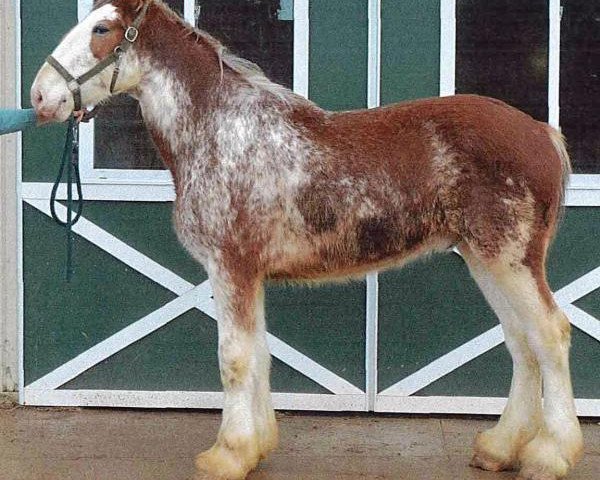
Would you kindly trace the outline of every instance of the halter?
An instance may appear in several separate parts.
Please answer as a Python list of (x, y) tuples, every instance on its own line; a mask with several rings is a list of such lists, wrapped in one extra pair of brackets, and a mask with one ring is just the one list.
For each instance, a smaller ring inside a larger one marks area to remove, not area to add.
[(114, 63), (115, 67), (110, 85), (110, 93), (113, 95), (120, 69), (120, 62), (123, 55), (135, 42), (139, 35), (139, 27), (145, 16), (151, 2), (144, 3), (140, 13), (126, 30), (123, 41), (115, 48), (113, 52), (88, 71), (78, 77), (74, 77), (51, 55), (47, 57), (46, 62), (50, 65), (66, 80), (68, 88), (73, 95), (74, 103), (74, 111), (78, 111), (82, 109), (81, 96), (81, 86), (95, 76), (100, 73), (110, 65)]

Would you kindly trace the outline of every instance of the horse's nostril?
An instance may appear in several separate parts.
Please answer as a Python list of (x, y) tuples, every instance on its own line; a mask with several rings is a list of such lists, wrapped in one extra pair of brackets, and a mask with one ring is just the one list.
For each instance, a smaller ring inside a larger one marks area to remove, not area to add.
[(67, 102), (67, 100), (66, 96), (61, 98), (61, 103), (63, 104)]

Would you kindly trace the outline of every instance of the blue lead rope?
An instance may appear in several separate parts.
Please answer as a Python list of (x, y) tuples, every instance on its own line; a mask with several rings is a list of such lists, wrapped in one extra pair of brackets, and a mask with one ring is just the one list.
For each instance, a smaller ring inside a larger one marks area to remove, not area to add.
[[(50, 203), (51, 214), (53, 219), (66, 230), (67, 250), (66, 280), (70, 282), (73, 272), (73, 249), (74, 239), (72, 231), (72, 227), (78, 221), (81, 216), (83, 205), (83, 199), (81, 183), (79, 171), (79, 145), (78, 141), (79, 127), (78, 121), (72, 116), (67, 127), (66, 139), (59, 171), (51, 192)], [(66, 220), (64, 221), (59, 218), (56, 212), (57, 196), (57, 192), (65, 172), (66, 168), (67, 207)], [(77, 199), (73, 199), (73, 184), (74, 182), (77, 190)], [(76, 210), (72, 209), (75, 205)]]

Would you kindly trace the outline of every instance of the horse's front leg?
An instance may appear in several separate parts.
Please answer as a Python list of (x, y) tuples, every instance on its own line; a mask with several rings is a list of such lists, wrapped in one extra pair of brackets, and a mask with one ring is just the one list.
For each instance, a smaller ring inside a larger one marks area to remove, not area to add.
[(198, 478), (215, 479), (242, 479), (277, 445), (277, 428), (270, 397), (269, 384), (270, 357), (266, 341), (264, 314), (264, 301), (262, 281), (257, 278), (244, 278), (216, 268), (208, 270), (217, 307), (220, 369), (224, 392), (224, 405), (222, 422), (215, 446), (197, 457)]

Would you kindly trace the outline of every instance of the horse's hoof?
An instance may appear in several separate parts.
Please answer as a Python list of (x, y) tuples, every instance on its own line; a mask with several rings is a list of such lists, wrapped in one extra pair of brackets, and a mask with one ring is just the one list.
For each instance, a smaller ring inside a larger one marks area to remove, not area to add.
[(516, 463), (514, 449), (513, 445), (508, 448), (508, 441), (493, 428), (486, 431), (478, 433), (475, 438), (474, 447), (474, 453), (469, 466), (495, 472), (514, 469)]
[[(195, 462), (197, 470), (197, 480), (241, 480), (245, 479), (248, 473), (258, 465), (259, 455), (253, 448), (241, 448), (233, 449), (229, 445), (218, 442), (212, 448), (198, 455)], [(240, 443), (240, 447), (250, 447), (244, 443)]]
[(496, 460), (486, 457), (482, 454), (474, 454), (469, 464), (471, 467), (478, 468), (483, 470), (497, 472), (511, 469), (512, 466)]
[(559, 445), (553, 437), (546, 433), (541, 433), (530, 442), (523, 448), (519, 455), (521, 465), (522, 465), (518, 478), (525, 480), (556, 480), (566, 476), (570, 468), (577, 460), (577, 454), (569, 461), (561, 452)]

